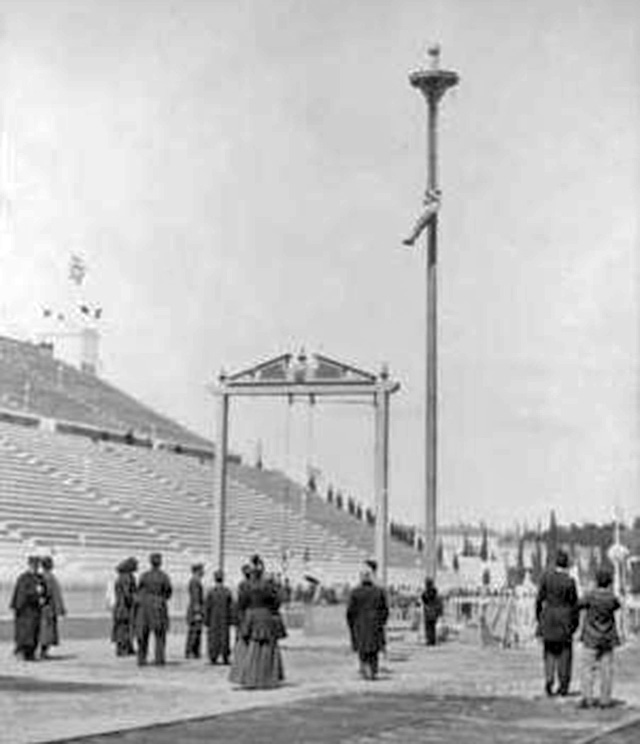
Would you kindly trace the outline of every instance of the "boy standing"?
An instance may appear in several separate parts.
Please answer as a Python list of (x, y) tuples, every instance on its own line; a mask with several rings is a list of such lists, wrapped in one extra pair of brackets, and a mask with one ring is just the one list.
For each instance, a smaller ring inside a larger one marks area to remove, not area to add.
[[(581, 639), (583, 643), (582, 696), (579, 707), (586, 708), (598, 705), (604, 708), (612, 706), (613, 662), (613, 649), (620, 644), (620, 638), (617, 630), (615, 613), (621, 606), (611, 587), (613, 579), (611, 572), (605, 569), (599, 569), (596, 574), (596, 588), (587, 594), (580, 602), (580, 609), (586, 612), (584, 619)], [(600, 698), (598, 702), (593, 696), (593, 690), (596, 673), (600, 678)]]

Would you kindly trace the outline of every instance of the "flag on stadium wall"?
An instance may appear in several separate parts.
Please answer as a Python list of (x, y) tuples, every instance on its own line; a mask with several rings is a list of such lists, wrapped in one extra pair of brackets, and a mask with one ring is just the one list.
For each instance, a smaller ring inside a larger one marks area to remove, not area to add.
[(69, 271), (68, 276), (71, 281), (78, 285), (82, 284), (87, 272), (87, 267), (82, 257), (75, 253), (71, 255), (69, 265)]

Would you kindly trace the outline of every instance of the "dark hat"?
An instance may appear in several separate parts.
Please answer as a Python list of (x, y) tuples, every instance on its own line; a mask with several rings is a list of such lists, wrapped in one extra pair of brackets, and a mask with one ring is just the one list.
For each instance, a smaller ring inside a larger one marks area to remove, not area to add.
[(253, 567), (259, 567), (263, 568), (264, 567), (264, 563), (262, 559), (259, 554), (255, 554), (251, 557), (250, 562)]
[(193, 573), (200, 572), (204, 571), (204, 564), (200, 562), (192, 564), (191, 569)]
[(162, 561), (162, 557), (161, 553), (155, 552), (151, 554), (150, 555), (149, 560), (151, 565), (154, 567), (158, 567), (161, 565)]
[(305, 580), (314, 585), (316, 585), (320, 584), (320, 582), (317, 578), (310, 574), (305, 574), (304, 579), (305, 577)]
[(222, 583), (224, 578), (224, 574), (222, 570), (218, 569), (214, 571), (214, 580), (218, 583)]
[(596, 572), (595, 578), (596, 580), (596, 585), (600, 588), (606, 588), (610, 586), (613, 582), (613, 574), (611, 570), (607, 568), (599, 568)]
[(556, 554), (555, 562), (557, 567), (562, 568), (568, 568), (569, 564), (569, 555), (565, 550), (559, 549)]
[(376, 573), (378, 568), (378, 562), (374, 559), (369, 559), (365, 561), (365, 565), (369, 567), (370, 570), (374, 573)]
[(138, 568), (138, 560), (134, 557), (129, 557), (120, 562), (116, 567), (116, 570), (120, 573), (131, 573), (135, 572)]

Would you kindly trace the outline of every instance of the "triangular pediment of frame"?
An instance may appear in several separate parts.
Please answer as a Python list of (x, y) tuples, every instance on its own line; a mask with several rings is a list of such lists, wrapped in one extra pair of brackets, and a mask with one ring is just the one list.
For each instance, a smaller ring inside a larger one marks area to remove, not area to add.
[(305, 383), (314, 384), (349, 383), (361, 385), (375, 385), (378, 378), (374, 374), (338, 360), (319, 354), (312, 354), (308, 356), (303, 353), (296, 355), (288, 353), (273, 358), (255, 366), (227, 376), (226, 385), (260, 384)]

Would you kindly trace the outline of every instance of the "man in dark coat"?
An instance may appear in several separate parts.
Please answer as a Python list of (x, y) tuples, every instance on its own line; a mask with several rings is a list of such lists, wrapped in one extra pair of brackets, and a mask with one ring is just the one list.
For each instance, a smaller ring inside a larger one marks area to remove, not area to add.
[(361, 584), (351, 594), (346, 612), (347, 622), (351, 636), (352, 649), (358, 653), (360, 664), (360, 672), (365, 679), (375, 679), (378, 673), (378, 654), (384, 647), (384, 630), (388, 617), (388, 604), (384, 590), (375, 585), (371, 570), (364, 570), (361, 575)]
[(443, 607), (442, 600), (432, 579), (428, 577), (425, 581), (425, 589), (421, 596), (423, 608), (425, 631), (425, 641), (427, 646), (435, 646), (437, 639), (436, 627), (438, 619), (443, 615)]
[(41, 609), (44, 602), (45, 590), (46, 588), (38, 572), (39, 566), (39, 558), (31, 555), (28, 559), (28, 569), (19, 576), (15, 585), (10, 605), (14, 613), (15, 654), (20, 655), (27, 661), (34, 661), (39, 641), (41, 618)]
[(204, 616), (204, 592), (202, 580), (204, 573), (204, 567), (202, 563), (192, 565), (192, 576), (188, 585), (188, 604), (186, 617), (187, 629), (187, 633), (185, 655), (186, 659), (194, 658), (199, 659), (201, 655), (201, 641)]
[(216, 570), (214, 574), (214, 586), (208, 591), (205, 603), (204, 616), (204, 623), (208, 629), (208, 655), (211, 664), (216, 664), (220, 656), (224, 665), (229, 665), (230, 649), (230, 629), (233, 619), (233, 600), (231, 592), (223, 583), (224, 579), (222, 571)]
[[(556, 556), (555, 567), (545, 572), (541, 579), (536, 601), (536, 617), (538, 624), (538, 634), (542, 638), (544, 651), (545, 685), (546, 694), (550, 696), (556, 692), (565, 697), (569, 691), (572, 668), (572, 642), (573, 636), (579, 625), (579, 611), (577, 587), (575, 581), (568, 573), (569, 560), (568, 555), (564, 550), (559, 550)], [(554, 683), (557, 674), (558, 688), (554, 692)]]
[(146, 665), (150, 633), (154, 633), (155, 665), (165, 665), (166, 637), (169, 627), (168, 601), (172, 595), (172, 586), (168, 575), (161, 569), (162, 557), (160, 553), (153, 553), (150, 557), (151, 568), (141, 576), (138, 585), (136, 619), (138, 654), (138, 666)]

